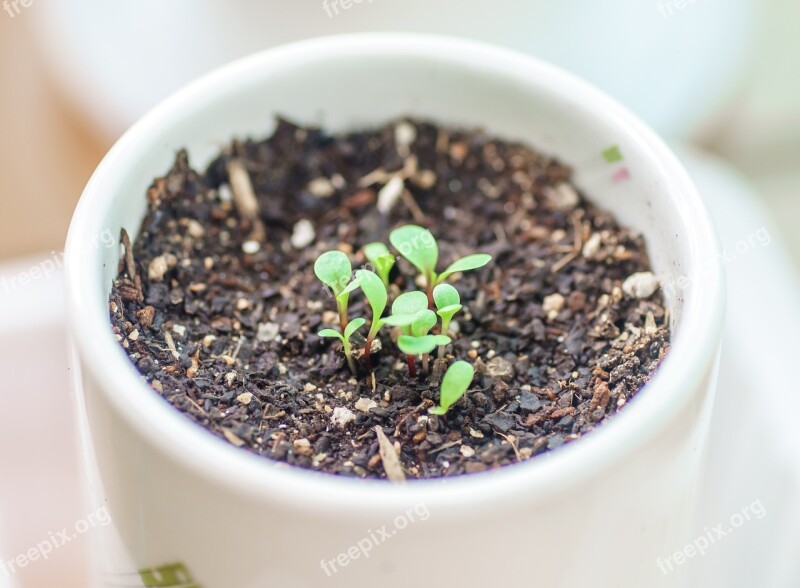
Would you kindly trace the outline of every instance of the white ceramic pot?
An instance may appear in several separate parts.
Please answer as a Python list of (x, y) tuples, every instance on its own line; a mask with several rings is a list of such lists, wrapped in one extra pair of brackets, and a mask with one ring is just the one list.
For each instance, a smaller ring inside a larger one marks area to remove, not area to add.
[[(101, 541), (99, 583), (135, 577), (137, 570), (180, 562), (199, 586), (210, 588), (421, 585), (436, 580), (463, 587), (525, 582), (545, 586), (661, 586), (676, 578), (661, 572), (656, 559), (674, 553), (694, 534), (692, 519), (715, 378), (724, 303), (716, 237), (691, 181), (674, 156), (651, 131), (611, 99), (571, 75), (518, 53), (472, 42), (416, 35), (372, 34), (319, 39), (277, 48), (228, 65), (174, 95), (131, 128), (102, 161), (83, 194), (71, 226), (66, 257), (69, 322), (79, 414), (93, 472), (94, 499), (105, 501), (112, 516), (114, 537)], [(584, 439), (529, 462), (486, 473), (400, 485), (339, 478), (288, 467), (253, 456), (213, 437), (168, 405), (144, 383), (110, 331), (107, 299), (120, 252), (97, 245), (95, 235), (137, 230), (145, 211), (145, 188), (170, 166), (177, 148), (188, 146), (194, 166), (203, 166), (230, 137), (267, 134), (276, 113), (336, 130), (382, 122), (405, 113), (486, 130), (552, 152), (575, 167), (577, 182), (593, 200), (645, 234), (655, 268), (666, 282), (682, 286), (666, 289), (674, 330), (671, 352), (650, 384), (617, 416)], [(625, 159), (608, 164), (601, 153), (615, 145)]]

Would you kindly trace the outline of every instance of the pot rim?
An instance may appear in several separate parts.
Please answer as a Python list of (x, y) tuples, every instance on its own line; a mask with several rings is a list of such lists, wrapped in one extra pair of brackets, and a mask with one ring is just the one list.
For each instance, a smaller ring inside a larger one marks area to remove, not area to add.
[[(502, 500), (525, 495), (525, 500), (543, 500), (567, 487), (586, 483), (586, 479), (612, 468), (662, 432), (702, 388), (700, 384), (716, 358), (724, 317), (723, 272), (716, 233), (688, 173), (659, 137), (622, 106), (591, 85), (566, 72), (521, 53), (484, 43), (432, 35), (405, 33), (361, 33), (318, 38), (272, 48), (238, 60), (209, 73), (170, 96), (131, 127), (108, 152), (88, 182), (73, 217), (68, 235), (65, 264), (69, 336), (81, 363), (73, 368), (85, 370), (117, 413), (135, 432), (173, 460), (210, 482), (261, 500), (303, 508), (304, 512), (352, 509), (362, 512), (398, 513), (410, 505), (423, 503), (441, 515), (462, 515), (465, 508), (504, 504), (513, 509), (513, 501)], [(509, 467), (447, 479), (415, 480), (403, 485), (333, 476), (275, 462), (239, 449), (213, 436), (173, 408), (149, 388), (113, 336), (106, 303), (95, 286), (101, 278), (102, 262), (98, 252), (87, 246), (87, 239), (103, 229), (112, 198), (103, 181), (118, 168), (130, 165), (130, 153), (152, 142), (162, 121), (181, 116), (186, 105), (214, 95), (214, 88), (234, 86), (268, 68), (271, 63), (306, 63), (320, 56), (356, 59), (360, 56), (400, 55), (441, 59), (477, 71), (479, 66), (504, 75), (536, 79), (540, 90), (568, 97), (613, 125), (671, 179), (670, 193), (685, 225), (688, 268), (703, 268), (702, 286), (695, 279), (689, 284), (679, 332), (673, 337), (669, 354), (643, 393), (636, 396), (626, 408), (578, 442), (569, 444), (549, 454)]]

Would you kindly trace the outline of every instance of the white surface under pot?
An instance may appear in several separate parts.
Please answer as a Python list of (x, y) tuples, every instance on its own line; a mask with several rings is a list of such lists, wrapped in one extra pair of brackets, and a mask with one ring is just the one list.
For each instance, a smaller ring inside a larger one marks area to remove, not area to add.
[[(76, 356), (76, 389), (83, 426), (97, 469), (96, 498), (106, 502), (119, 543), (104, 542), (103, 573), (125, 578), (139, 569), (181, 562), (204, 588), (288, 585), (299, 587), (401, 585), (445, 574), (455, 586), (483, 586), (498, 579), (492, 562), (503, 562), (504, 577), (524, 579), (535, 569), (538, 583), (566, 588), (584, 586), (589, 574), (596, 586), (673, 586), (653, 563), (692, 532), (715, 380), (724, 304), (716, 237), (691, 181), (662, 141), (615, 102), (574, 77), (522, 55), (480, 44), (423, 36), (380, 34), (317, 40), (273, 50), (230, 65), (181, 91), (136, 124), (105, 157), (82, 197), (71, 226), (67, 255), (68, 325)], [(195, 165), (202, 166), (228, 138), (256, 132), (277, 113), (335, 130), (382, 122), (402, 114), (424, 116), (446, 123), (482, 127), (499, 136), (520, 140), (555, 154), (576, 168), (576, 182), (600, 205), (645, 234), (655, 269), (668, 281), (688, 277), (686, 289), (666, 291), (675, 329), (671, 352), (649, 386), (623, 411), (589, 437), (539, 459), (488, 473), (397, 485), (323, 475), (277, 464), (231, 447), (190, 422), (147, 388), (108, 327), (107, 296), (117, 265), (117, 250), (96, 247), (92, 235), (125, 227), (135, 232), (145, 211), (144, 191), (152, 179), (167, 170), (178, 146), (188, 146)], [(320, 565), (411, 510), (428, 514), (364, 557), (328, 577)], [(608, 164), (601, 153), (612, 145), (620, 148), (624, 161)]]

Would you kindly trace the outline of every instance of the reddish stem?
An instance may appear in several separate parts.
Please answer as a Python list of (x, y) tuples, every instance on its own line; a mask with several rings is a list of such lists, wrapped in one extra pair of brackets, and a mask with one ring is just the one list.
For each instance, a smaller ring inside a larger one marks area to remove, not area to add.
[(434, 307), (433, 290), (431, 286), (431, 280), (428, 278), (426, 286), (426, 292), (428, 300), (428, 306), (431, 311)]
[(413, 355), (408, 355), (407, 358), (409, 370), (409, 375), (410, 377), (415, 378), (417, 374), (416, 373), (415, 359)]
[(368, 336), (366, 340), (365, 347), (364, 356), (366, 364), (368, 370), (372, 370), (371, 361), (371, 349), (373, 337)]

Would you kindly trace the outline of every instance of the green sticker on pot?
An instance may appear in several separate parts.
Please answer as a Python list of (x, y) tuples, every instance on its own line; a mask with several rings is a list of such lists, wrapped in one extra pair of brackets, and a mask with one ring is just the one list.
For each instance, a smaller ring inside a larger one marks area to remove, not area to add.
[(603, 157), (607, 163), (615, 163), (623, 160), (623, 157), (619, 148), (617, 145), (613, 145), (602, 152)]
[(176, 588), (202, 588), (200, 584), (195, 582), (191, 574), (183, 563), (173, 563), (154, 568), (139, 570), (139, 574), (145, 587)]

